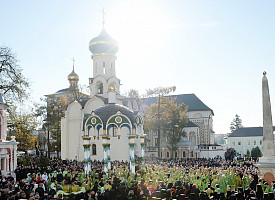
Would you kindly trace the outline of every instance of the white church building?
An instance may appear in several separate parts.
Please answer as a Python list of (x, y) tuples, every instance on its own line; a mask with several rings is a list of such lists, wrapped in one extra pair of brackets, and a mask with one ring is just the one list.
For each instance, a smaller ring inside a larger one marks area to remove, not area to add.
[(131, 161), (130, 169), (134, 173), (135, 165), (135, 156), (141, 157), (142, 163), (144, 159), (144, 145), (143, 122), (143, 115), (138, 111), (138, 107), (136, 102), (129, 104), (130, 108), (123, 105), (123, 100), (125, 97), (120, 96), (120, 81), (116, 76), (116, 54), (118, 50), (118, 46), (116, 41), (110, 37), (103, 27), (103, 29), (100, 35), (91, 40), (89, 44), (89, 48), (92, 54), (93, 64), (93, 78), (89, 78), (90, 98), (82, 98), (81, 101), (76, 101), (70, 104), (65, 112), (65, 117), (61, 119), (61, 159), (75, 159), (80, 161), (84, 161), (85, 171), (89, 172), (91, 168), (91, 160), (104, 160), (104, 171), (110, 170), (110, 161), (118, 160), (122, 161)]
[[(61, 158), (66, 159), (84, 161), (85, 171), (88, 172), (91, 168), (91, 160), (104, 160), (104, 171), (110, 170), (110, 161), (117, 160), (129, 161), (131, 165), (130, 169), (134, 172), (135, 162), (135, 156), (140, 157), (143, 164), (145, 154), (148, 156), (157, 154), (157, 133), (151, 132), (145, 135), (143, 129), (143, 113), (140, 109), (136, 100), (131, 98), (126, 98), (120, 95), (120, 81), (116, 76), (116, 54), (118, 50), (118, 44), (113, 38), (109, 36), (104, 27), (102, 32), (90, 41), (89, 48), (92, 54), (93, 66), (93, 77), (89, 79), (90, 96), (81, 98), (80, 100), (69, 104), (65, 112), (65, 116), (61, 120)], [(172, 99), (176, 97), (176, 103), (184, 103), (188, 108), (187, 116), (190, 120), (189, 126), (185, 128), (187, 135), (180, 144), (182, 145), (177, 153), (177, 158), (195, 158), (200, 157), (198, 149), (198, 145), (205, 144), (210, 144), (214, 142), (213, 137), (213, 121), (214, 111), (207, 106), (194, 94), (171, 95)], [(163, 141), (161, 147), (161, 158), (170, 158), (170, 154)], [(71, 85), (76, 85), (79, 78), (75, 71), (72, 75), (67, 76)], [(149, 98), (144, 102), (148, 107), (153, 103), (157, 102), (157, 98)]]

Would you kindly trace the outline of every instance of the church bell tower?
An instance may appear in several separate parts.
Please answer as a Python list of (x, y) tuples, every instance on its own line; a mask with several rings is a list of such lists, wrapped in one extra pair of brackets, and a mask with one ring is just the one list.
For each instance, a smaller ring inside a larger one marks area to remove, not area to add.
[(106, 98), (108, 97), (108, 88), (113, 86), (118, 93), (119, 93), (120, 84), (120, 80), (116, 76), (115, 62), (116, 58), (116, 54), (118, 50), (118, 45), (116, 41), (107, 33), (104, 26), (101, 33), (96, 37), (91, 40), (89, 44), (89, 49), (92, 53), (93, 65), (93, 78), (90, 78), (89, 84), (90, 86), (90, 91), (91, 97), (97, 95), (102, 96)]

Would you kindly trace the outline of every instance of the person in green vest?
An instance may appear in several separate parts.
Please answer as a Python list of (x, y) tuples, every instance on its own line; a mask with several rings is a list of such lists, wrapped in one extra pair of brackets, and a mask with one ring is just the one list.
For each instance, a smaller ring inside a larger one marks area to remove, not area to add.
[(264, 179), (259, 179), (259, 183), (261, 186), (263, 191), (265, 191), (265, 183)]
[(222, 191), (219, 186), (219, 184), (215, 184), (217, 185), (214, 187), (216, 187), (215, 192), (217, 192), (219, 195)]
[(201, 191), (202, 191), (206, 188), (203, 188), (201, 178), (200, 180), (200, 176), (197, 176), (197, 178), (195, 182), (195, 183), (198, 187), (200, 190)]
[(243, 175), (243, 190), (244, 190), (248, 189), (246, 188), (249, 187), (250, 181), (249, 175), (246, 173)]
[(269, 182), (265, 182), (264, 184), (265, 188), (264, 193), (268, 193), (267, 194), (271, 192), (273, 192), (271, 186), (267, 183)]
[(62, 190), (66, 193), (71, 193), (71, 186), (66, 182), (65, 181), (63, 188), (62, 186)]
[(76, 193), (80, 191), (81, 188), (80, 188), (76, 182), (72, 182), (71, 191), (72, 193)]
[(91, 182), (88, 180), (86, 180), (82, 185), (82, 187), (86, 188), (85, 189), (85, 191), (91, 190)]

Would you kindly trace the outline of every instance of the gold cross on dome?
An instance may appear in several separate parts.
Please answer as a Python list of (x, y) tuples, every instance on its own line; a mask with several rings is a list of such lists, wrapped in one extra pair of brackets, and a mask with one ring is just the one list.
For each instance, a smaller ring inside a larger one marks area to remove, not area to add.
[(105, 11), (104, 6), (102, 10), (103, 18), (103, 22), (102, 20), (103, 27), (105, 24), (105, 13), (106, 15)]
[(76, 59), (72, 58), (73, 64), (73, 70), (74, 68), (74, 64), (75, 60)]

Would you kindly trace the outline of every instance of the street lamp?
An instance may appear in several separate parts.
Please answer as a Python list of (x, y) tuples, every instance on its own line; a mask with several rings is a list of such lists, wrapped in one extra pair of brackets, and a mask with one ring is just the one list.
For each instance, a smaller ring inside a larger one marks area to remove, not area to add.
[(158, 158), (160, 158), (160, 140), (161, 142), (160, 135), (160, 99), (161, 101), (160, 97), (160, 93), (159, 92), (158, 99), (158, 113), (157, 118), (158, 124), (158, 128), (157, 132), (158, 136)]
[(45, 122), (43, 126), (45, 128), (42, 128), (46, 131), (47, 129), (47, 155), (49, 160), (50, 158), (50, 148), (49, 150), (50, 143), (50, 139), (49, 135), (50, 137), (49, 125), (50, 125), (48, 121), (46, 120), (44, 120)]

